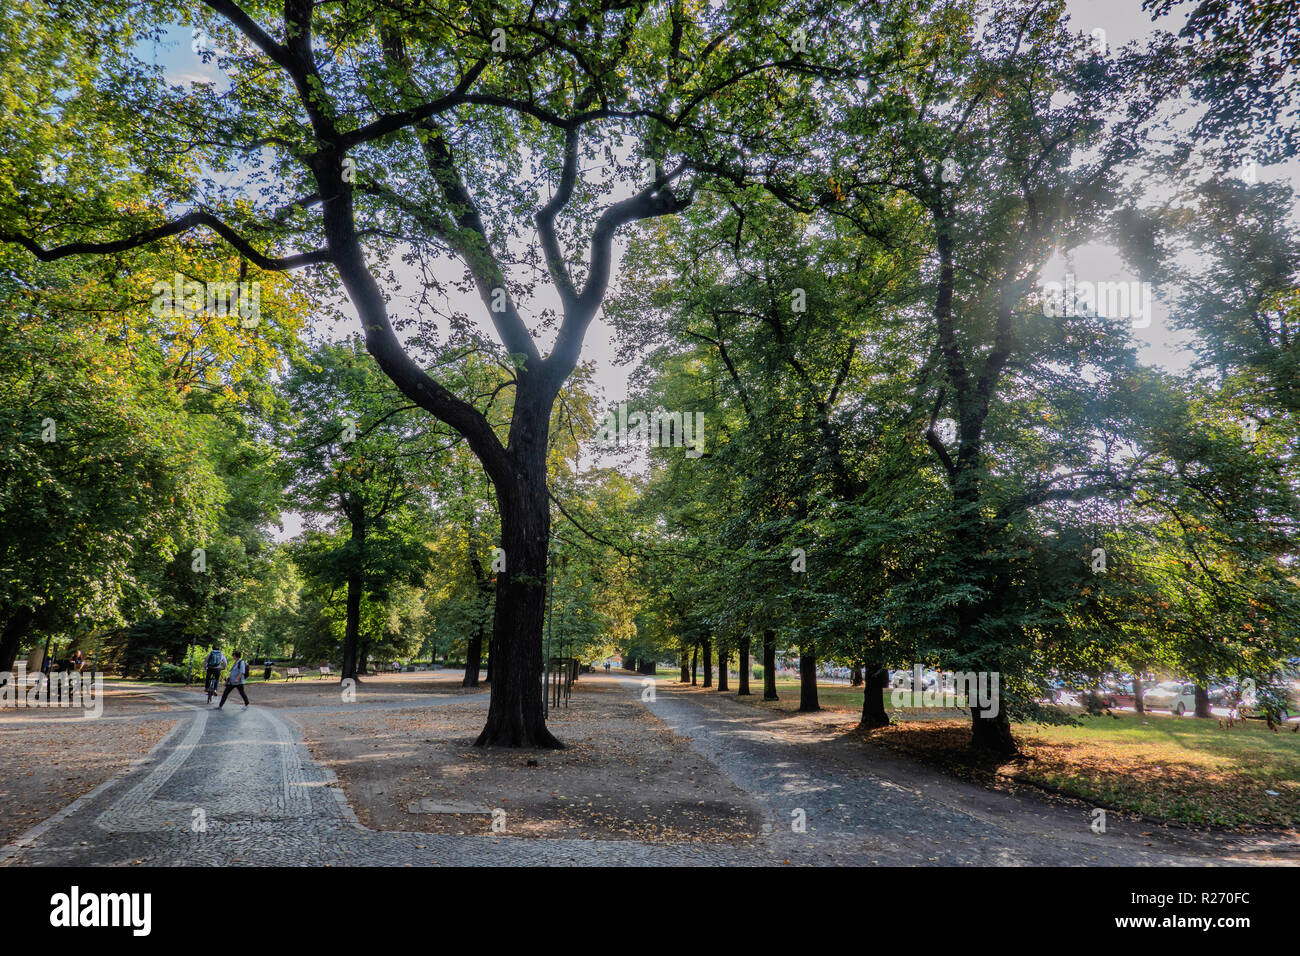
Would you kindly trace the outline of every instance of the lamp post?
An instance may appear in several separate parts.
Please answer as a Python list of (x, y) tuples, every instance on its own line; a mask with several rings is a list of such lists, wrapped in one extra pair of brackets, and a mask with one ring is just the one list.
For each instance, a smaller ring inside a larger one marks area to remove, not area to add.
[(45, 697), (47, 704), (50, 697), (50, 663), (49, 656), (52, 643), (52, 634), (48, 634), (42, 656), (41, 666), (45, 676), (46, 684)]

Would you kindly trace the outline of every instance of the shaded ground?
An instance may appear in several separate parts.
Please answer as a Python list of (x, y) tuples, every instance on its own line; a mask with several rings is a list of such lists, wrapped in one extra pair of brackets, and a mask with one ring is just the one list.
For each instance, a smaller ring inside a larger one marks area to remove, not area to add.
[(105, 685), (103, 717), (84, 720), (82, 712), (63, 709), (0, 709), (0, 840), (1, 846), (123, 770), (130, 762), (145, 756), (175, 724), (175, 719), (166, 715), (167, 706), (149, 695), (148, 689), (127, 685)]
[[(533, 752), (473, 748), (485, 716), (479, 700), (416, 711), (347, 711), (295, 716), (313, 756), (337, 774), (362, 824), (375, 829), (457, 834), (503, 833), (509, 836), (684, 843), (737, 842), (755, 836), (760, 812), (754, 802), (649, 713), (639, 699), (639, 686), (583, 677), (569, 707), (552, 711), (551, 728), (567, 745), (565, 751)], [(492, 830), (492, 810), (505, 810), (504, 830)]]
[[(1011, 790), (1029, 788), (1158, 822), (1231, 828), (1258, 827), (1293, 832), (1300, 819), (1300, 734), (1292, 733), (1295, 722), (1271, 733), (1262, 721), (1243, 721), (1227, 730), (1217, 721), (1159, 712), (1145, 715), (1121, 711), (1098, 717), (1085, 717), (1079, 726), (1014, 725), (1023, 756), (1013, 761), (973, 754), (969, 748), (969, 718), (959, 711), (937, 709), (909, 710), (891, 727), (865, 733), (856, 730), (862, 688), (855, 690), (856, 706), (850, 706), (840, 688), (819, 688), (823, 711), (801, 717), (835, 732), (854, 736), (985, 786)], [(798, 687), (777, 702), (764, 702), (758, 694), (745, 699), (711, 689), (671, 684), (673, 692), (727, 699), (772, 715), (794, 714), (798, 705)]]
[[(992, 788), (986, 776), (953, 773), (863, 738), (854, 721), (835, 711), (798, 714), (752, 704), (744, 698), (678, 685), (661, 685), (654, 708), (747, 791), (763, 795), (771, 810), (772, 837), (791, 828), (791, 813), (805, 811), (809, 835), (818, 831), (828, 859), (869, 856), (884, 863), (986, 863), (998, 865), (1148, 865), (1159, 860), (1187, 863), (1300, 863), (1300, 835), (1293, 827), (1241, 832), (1196, 830), (1160, 824), (1122, 813), (1108, 813), (1105, 833), (1092, 832), (1094, 802), (1051, 795), (1036, 787), (1005, 779)], [(928, 721), (924, 727), (900, 728), (924, 740), (938, 726)], [(784, 845), (797, 847), (806, 840), (798, 835), (786, 835)]]
[(1260, 721), (1245, 721), (1229, 730), (1220, 729), (1217, 721), (1154, 715), (1122, 714), (1090, 718), (1080, 727), (1019, 725), (1014, 729), (1024, 757), (1013, 761), (979, 759), (969, 751), (969, 720), (944, 720), (921, 727), (906, 723), (864, 734), (870, 741), (993, 785), (1026, 783), (1075, 796), (1102, 807), (1123, 809), (1152, 818), (1192, 825), (1294, 827), (1300, 820), (1300, 734), (1270, 732)]
[[(641, 680), (632, 675), (583, 677), (570, 711), (553, 714), (552, 725), (574, 747), (559, 754), (465, 750), (486, 713), (487, 694), (361, 693), (353, 703), (303, 690), (298, 706), (207, 707), (182, 690), (157, 691), (178, 723), (145, 758), (0, 848), (0, 865), (480, 865), (1086, 865), (1161, 866), (1300, 862), (1300, 842), (1293, 833), (1223, 834), (1152, 825), (1114, 815), (1105, 833), (1091, 832), (1088, 805), (1043, 797), (1041, 791), (1002, 792), (940, 771), (845, 732), (845, 714), (794, 714), (745, 704), (719, 694), (657, 685), (656, 699), (643, 701)], [(355, 777), (347, 791), (302, 742), (298, 727), (309, 725), (321, 755)], [(379, 829), (381, 813), (406, 814), (405, 829)], [(399, 779), (409, 759), (423, 767), (421, 783)], [(506, 810), (505, 830), (493, 832), (490, 810)], [(439, 820), (433, 832), (416, 830), (421, 817)], [(424, 733), (437, 725), (450, 735), (443, 743)], [(358, 822), (348, 795), (376, 829)], [(118, 717), (122, 730), (146, 718)], [(328, 756), (333, 747), (352, 752), (346, 759)], [(367, 727), (380, 735), (364, 746)]]

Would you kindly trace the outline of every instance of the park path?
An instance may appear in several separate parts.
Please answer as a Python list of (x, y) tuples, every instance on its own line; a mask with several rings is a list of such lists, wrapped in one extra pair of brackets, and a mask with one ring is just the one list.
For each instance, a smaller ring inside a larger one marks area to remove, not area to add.
[[(761, 726), (764, 712), (740, 703), (704, 699), (660, 686), (656, 700), (645, 706), (766, 809), (767, 822), (759, 839), (746, 846), (666, 846), (608, 840), (543, 839), (371, 831), (359, 825), (332, 773), (314, 761), (297, 732), (271, 707), (229, 705), (220, 713), (179, 692), (162, 692), (178, 723), (148, 756), (0, 850), (0, 865), (452, 865), (957, 864), (1108, 864), (1197, 865), (1261, 857), (1239, 847), (1180, 846), (1112, 828), (1106, 836), (1089, 833), (1085, 816), (1068, 821), (1054, 808), (946, 782), (910, 765), (862, 767), (832, 747), (802, 745)], [(485, 707), (487, 694), (435, 696), (419, 704), (380, 702), (347, 705), (380, 710), (465, 703)], [(630, 693), (640, 695), (641, 681), (614, 676)], [(791, 826), (795, 810), (807, 819), (802, 833)]]
[[(1039, 865), (1201, 865), (1260, 862), (1300, 864), (1300, 846), (1293, 835), (1245, 838), (1232, 835), (1208, 835), (1109, 816), (1105, 834), (1092, 833), (1090, 807), (1065, 806), (1030, 793), (1020, 795), (991, 791), (835, 733), (791, 734), (784, 725), (792, 717), (718, 695), (678, 690), (660, 682), (650, 710), (768, 811), (764, 840), (773, 854), (808, 863)], [(619, 678), (641, 691), (641, 680)]]
[[(626, 841), (518, 839), (367, 830), (359, 824), (332, 772), (317, 763), (286, 720), (274, 708), (228, 704), (223, 712), (193, 701), (202, 699), (178, 692), (161, 692), (179, 722), (145, 758), (0, 849), (0, 866), (236, 865), (699, 865), (718, 862), (704, 847), (659, 847)], [(465, 703), (486, 707), (485, 694), (432, 696), (419, 703), (383, 701), (297, 708), (281, 713), (348, 709), (391, 710)]]

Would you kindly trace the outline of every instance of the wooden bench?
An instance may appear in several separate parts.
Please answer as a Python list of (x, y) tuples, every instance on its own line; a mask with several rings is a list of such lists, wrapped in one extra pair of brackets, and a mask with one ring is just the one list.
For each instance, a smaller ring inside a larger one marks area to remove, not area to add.
[(301, 678), (300, 668), (296, 667), (292, 667), (286, 669), (286, 681), (289, 681)]
[(326, 677), (331, 676), (331, 669), (329, 665), (323, 665), (319, 667), (320, 675), (318, 679), (322, 679)]

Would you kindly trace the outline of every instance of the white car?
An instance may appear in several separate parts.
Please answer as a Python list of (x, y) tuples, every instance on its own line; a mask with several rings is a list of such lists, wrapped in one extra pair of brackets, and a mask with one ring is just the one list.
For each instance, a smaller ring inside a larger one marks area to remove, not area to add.
[(1180, 716), (1188, 710), (1195, 710), (1195, 688), (1193, 684), (1170, 681), (1165, 681), (1143, 694), (1144, 707), (1150, 709), (1166, 709)]
[[(890, 672), (890, 687), (897, 689), (913, 689), (914, 676), (914, 670), (896, 670)], [(941, 677), (939, 673), (931, 669), (925, 669), (922, 675), (922, 686), (915, 689), (922, 690), (932, 688), (939, 684)]]

